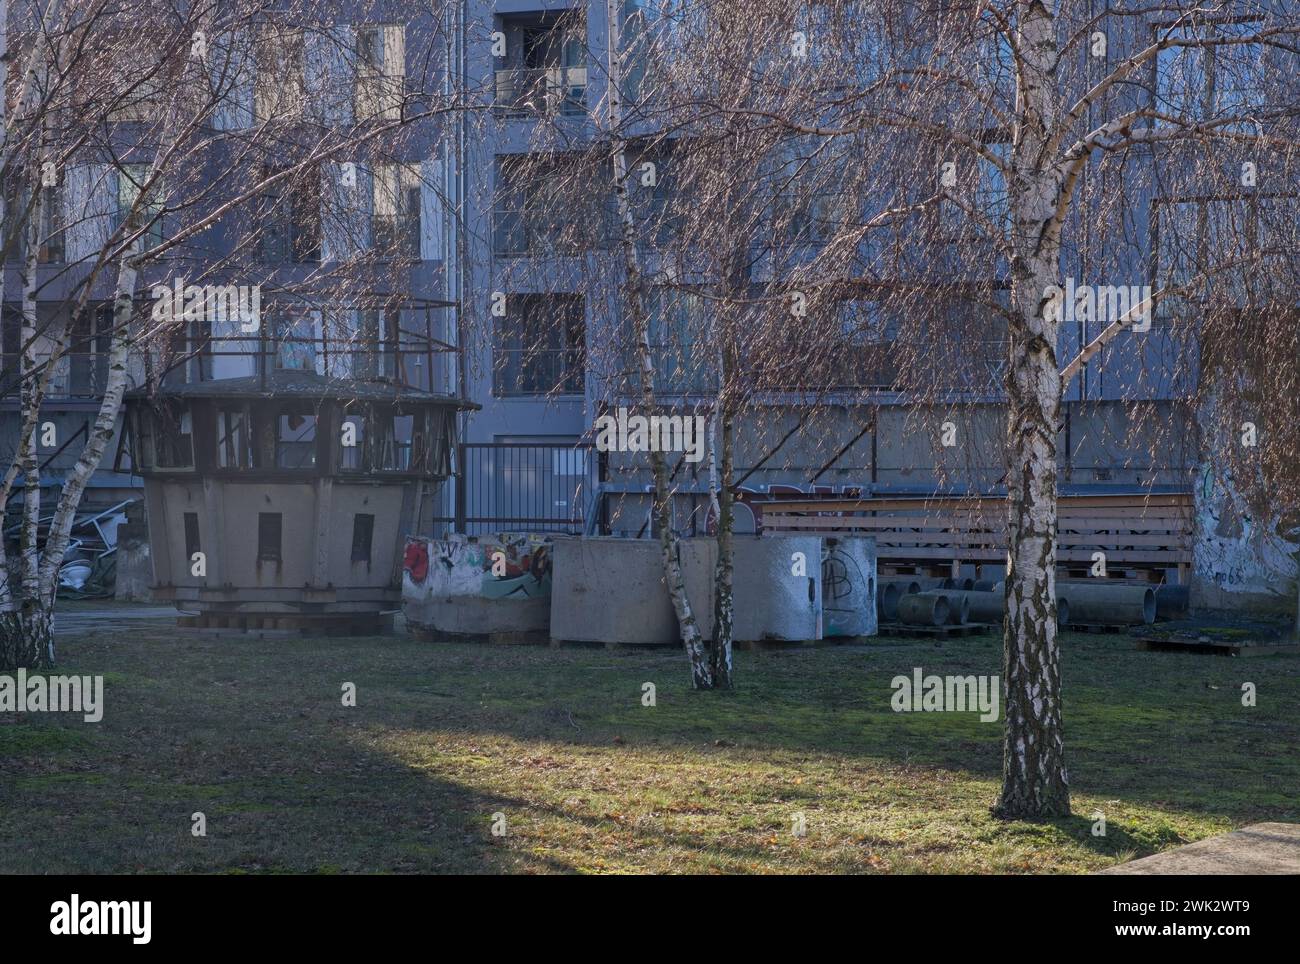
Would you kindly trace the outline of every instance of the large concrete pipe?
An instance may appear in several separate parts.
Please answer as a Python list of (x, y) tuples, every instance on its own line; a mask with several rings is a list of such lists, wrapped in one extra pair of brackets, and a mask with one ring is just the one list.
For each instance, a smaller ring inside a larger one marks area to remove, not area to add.
[(952, 590), (969, 591), (973, 590), (975, 582), (973, 578), (966, 577), (958, 578), (949, 577), (944, 580), (939, 588)]
[[(919, 582), (911, 579), (895, 579), (891, 580), (878, 580), (878, 598), (880, 602), (879, 612), (881, 620), (898, 621), (898, 602), (904, 595), (920, 592), (921, 588)], [(893, 598), (886, 599), (887, 595)]]
[[(1005, 604), (1004, 585), (997, 582), (995, 591), (971, 591), (967, 596), (970, 603), (970, 619), (976, 622), (984, 622), (1002, 625), (1005, 617)], [(1057, 606), (1058, 610), (1058, 626), (1070, 623), (1070, 609), (1068, 600), (1058, 590)]]
[(880, 621), (897, 621), (898, 615), (898, 602), (902, 594), (897, 583), (891, 582), (887, 583), (878, 583), (877, 594), (878, 613)]
[(883, 581), (883, 583), (893, 585), (898, 591), (900, 598), (905, 595), (915, 593), (922, 591), (922, 587), (919, 581), (912, 579), (892, 579)]
[(948, 622), (950, 610), (949, 602), (943, 595), (909, 594), (899, 599), (898, 610), (901, 622), (912, 625), (941, 626)]
[(959, 600), (965, 608), (966, 614), (964, 621), (971, 621), (989, 623), (1001, 623), (1004, 615), (1004, 597), (990, 592), (951, 590), (940, 590), (942, 594), (950, 598), (950, 606), (954, 599)]
[(1156, 614), (1155, 592), (1148, 586), (1118, 583), (1113, 585), (1103, 581), (1058, 583), (1057, 596), (1068, 601), (1070, 620), (1075, 623), (1140, 625), (1154, 622)]
[(915, 584), (920, 588), (916, 591), (923, 591), (933, 589), (943, 588), (948, 579), (945, 577), (930, 577), (919, 576), (910, 578)]
[(947, 600), (949, 608), (948, 622), (954, 625), (963, 625), (969, 622), (970, 614), (970, 603), (965, 597), (965, 591), (943, 589), (922, 591), (921, 595), (930, 595), (941, 596)]
[(975, 580), (971, 588), (973, 592), (991, 592), (1002, 585), (991, 580)]

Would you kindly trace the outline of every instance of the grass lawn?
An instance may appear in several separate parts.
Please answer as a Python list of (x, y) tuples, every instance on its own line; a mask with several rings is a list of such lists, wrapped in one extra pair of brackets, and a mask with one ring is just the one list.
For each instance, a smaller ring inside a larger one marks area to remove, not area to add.
[[(1125, 637), (1066, 636), (1063, 661), (1067, 751), (1077, 817), (1050, 823), (1002, 823), (987, 814), (999, 783), (1001, 726), (968, 714), (892, 712), (890, 679), (920, 665), (928, 675), (999, 673), (1000, 643), (989, 636), (935, 643), (882, 639), (872, 645), (739, 653), (736, 692), (691, 693), (681, 652), (423, 645), (406, 638), (259, 641), (184, 635), (159, 624), (156, 629), (62, 641), (60, 671), (106, 675), (103, 722), (50, 714), (0, 714), (0, 872), (1085, 872), (1260, 820), (1300, 820), (1300, 657), (1277, 656), (1246, 659), (1137, 652)], [(1245, 680), (1258, 686), (1258, 706), (1240, 705)], [(356, 683), (358, 706), (340, 705), (343, 682)], [(206, 814), (207, 837), (190, 834), (194, 811)], [(642, 683), (656, 683), (657, 706), (642, 706)], [(1096, 810), (1106, 814), (1106, 836), (1091, 834)], [(492, 835), (493, 814), (505, 814), (505, 836)], [(801, 812), (807, 835), (790, 832)]]

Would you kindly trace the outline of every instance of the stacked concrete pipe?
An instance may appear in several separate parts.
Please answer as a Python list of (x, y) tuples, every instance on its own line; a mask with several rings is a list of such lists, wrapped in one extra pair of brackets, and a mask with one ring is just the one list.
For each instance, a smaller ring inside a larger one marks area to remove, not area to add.
[(968, 591), (952, 589), (936, 591), (950, 599), (950, 605), (956, 600), (966, 611), (966, 621), (985, 623), (1001, 622), (1003, 617), (1004, 597), (985, 591)]
[(1058, 601), (1065, 600), (1068, 606), (1069, 621), (1076, 623), (1142, 625), (1154, 623), (1157, 608), (1154, 590), (1149, 586), (1115, 583), (1098, 580), (1091, 582), (1074, 582), (1057, 584)]
[[(999, 583), (995, 590), (930, 590), (950, 597), (950, 604), (956, 600), (961, 600), (968, 608), (967, 620), (979, 623), (1003, 624), (1005, 614), (1005, 601), (1003, 585)], [(1067, 624), (1070, 620), (1070, 610), (1069, 601), (1058, 592), (1058, 624)]]
[(901, 622), (911, 625), (934, 626), (941, 626), (947, 623), (950, 617), (950, 605), (946, 597), (940, 594), (911, 593), (901, 597), (898, 604), (898, 613)]
[(904, 579), (902, 580), (879, 580), (877, 592), (879, 619), (883, 621), (895, 621), (899, 620), (898, 604), (903, 596), (920, 592), (921, 587), (918, 581)]
[(968, 596), (972, 594), (966, 591), (951, 589), (938, 589), (921, 592), (922, 596), (940, 596), (947, 600), (949, 609), (948, 622), (954, 625), (964, 625), (970, 621), (971, 608)]

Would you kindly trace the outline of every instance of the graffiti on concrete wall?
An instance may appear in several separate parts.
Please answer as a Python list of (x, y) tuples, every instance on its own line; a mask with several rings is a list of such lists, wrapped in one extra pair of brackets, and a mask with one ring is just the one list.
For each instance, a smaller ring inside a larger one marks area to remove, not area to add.
[(490, 599), (519, 599), (549, 596), (551, 589), (551, 547), (549, 537), (526, 533), (516, 533), (483, 537), (473, 542), (463, 539), (437, 540), (414, 538), (408, 540), (404, 562), (404, 583), (409, 595), (426, 595), (435, 597), (474, 596)]
[(1295, 553), (1300, 541), (1300, 533), (1282, 532), (1278, 518), (1260, 518), (1234, 483), (1231, 473), (1217, 473), (1207, 464), (1202, 469), (1195, 492), (1196, 530), (1193, 567), (1197, 576), (1226, 593), (1247, 593), (1277, 596), (1290, 596), (1296, 572)]
[(873, 553), (868, 549), (866, 540), (843, 540), (827, 539), (823, 546), (822, 568), (823, 632), (826, 637), (874, 635), (878, 630), (876, 619), (875, 588), (876, 573)]

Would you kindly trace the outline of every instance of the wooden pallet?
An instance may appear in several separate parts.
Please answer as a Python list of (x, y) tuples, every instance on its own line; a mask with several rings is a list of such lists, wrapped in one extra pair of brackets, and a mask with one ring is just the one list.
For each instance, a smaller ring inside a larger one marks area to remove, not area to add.
[(1171, 637), (1139, 637), (1136, 641), (1138, 650), (1157, 652), (1177, 652), (1240, 657), (1280, 654), (1300, 655), (1300, 643), (1283, 640), (1206, 640)]
[(897, 636), (913, 638), (947, 638), (980, 635), (994, 631), (994, 625), (985, 623), (945, 624), (941, 626), (927, 626), (897, 623), (880, 623), (879, 636)]
[(1063, 631), (1093, 634), (1101, 634), (1110, 635), (1124, 633), (1131, 629), (1131, 625), (1121, 624), (1075, 623), (1070, 623), (1058, 627)]

